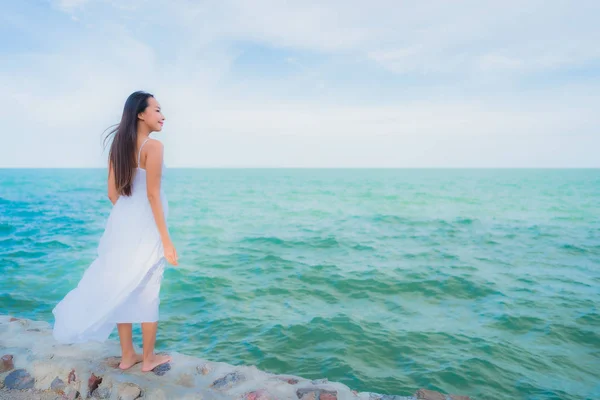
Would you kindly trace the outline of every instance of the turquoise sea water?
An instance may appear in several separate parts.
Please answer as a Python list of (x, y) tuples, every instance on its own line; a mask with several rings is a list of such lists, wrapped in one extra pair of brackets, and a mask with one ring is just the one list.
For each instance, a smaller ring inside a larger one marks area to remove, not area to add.
[[(278, 170), (169, 170), (165, 182), (171, 213), (169, 223), (180, 257), (180, 267), (167, 269), (163, 283), (158, 350), (172, 350), (231, 364), (252, 364), (264, 370), (343, 382), (355, 390), (407, 395), (422, 387), (471, 396), (478, 399), (600, 399), (600, 170)], [(52, 322), (51, 309), (77, 282), (92, 260), (111, 205), (105, 193), (105, 170), (0, 170), (0, 313)]]

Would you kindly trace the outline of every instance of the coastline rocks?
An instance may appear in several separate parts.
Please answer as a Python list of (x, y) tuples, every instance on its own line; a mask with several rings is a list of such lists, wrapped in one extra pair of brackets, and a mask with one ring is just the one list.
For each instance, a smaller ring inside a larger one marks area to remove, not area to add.
[(67, 345), (57, 343), (53, 338), (51, 325), (46, 322), (21, 319), (0, 315), (0, 367), (0, 386), (10, 399), (11, 390), (28, 390), (53, 399), (70, 400), (89, 398), (119, 400), (134, 400), (141, 398), (149, 400), (169, 399), (243, 400), (469, 400), (469, 397), (448, 395), (424, 389), (419, 390), (414, 396), (398, 396), (356, 391), (339, 382), (330, 381), (326, 378), (310, 379), (290, 374), (278, 374), (261, 370), (253, 365), (235, 365), (170, 352), (172, 362), (159, 366), (150, 372), (142, 372), (142, 362), (126, 370), (118, 369), (120, 349), (118, 341), (110, 340), (103, 343), (90, 343)]

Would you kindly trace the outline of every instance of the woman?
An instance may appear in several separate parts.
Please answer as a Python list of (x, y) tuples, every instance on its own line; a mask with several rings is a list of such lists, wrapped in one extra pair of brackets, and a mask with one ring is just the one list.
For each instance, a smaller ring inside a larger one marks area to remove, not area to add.
[[(158, 322), (159, 294), (165, 260), (174, 265), (178, 265), (177, 254), (170, 237), (166, 223), (168, 204), (162, 188), (163, 162), (163, 144), (149, 137), (150, 133), (162, 130), (165, 118), (156, 99), (149, 93), (139, 91), (131, 94), (125, 104), (121, 121), (107, 138), (114, 135), (109, 154), (108, 194), (113, 206), (98, 247), (98, 256), (85, 272), (77, 287), (68, 293), (53, 311), (55, 318), (53, 335), (60, 343), (76, 343), (106, 340), (117, 324), (122, 352), (121, 369), (126, 369), (142, 361), (142, 371), (146, 372), (170, 361), (170, 356), (154, 354), (154, 348)], [(143, 338), (143, 355), (135, 354), (132, 337), (132, 323), (141, 323)]]

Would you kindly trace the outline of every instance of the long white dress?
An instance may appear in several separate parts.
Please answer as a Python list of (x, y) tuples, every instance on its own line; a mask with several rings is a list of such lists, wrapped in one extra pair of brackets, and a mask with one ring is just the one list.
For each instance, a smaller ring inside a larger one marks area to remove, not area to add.
[[(158, 322), (159, 294), (165, 263), (163, 246), (147, 195), (146, 186), (146, 171), (139, 167), (141, 151), (148, 139), (139, 147), (138, 164), (133, 183), (131, 196), (120, 196), (110, 212), (105, 230), (100, 240), (97, 257), (85, 272), (77, 287), (71, 291), (53, 309), (55, 320), (53, 331), (54, 338), (61, 343), (78, 343), (90, 341), (105, 341), (118, 323)], [(168, 213), (168, 203), (161, 184), (161, 199), (166, 220)]]

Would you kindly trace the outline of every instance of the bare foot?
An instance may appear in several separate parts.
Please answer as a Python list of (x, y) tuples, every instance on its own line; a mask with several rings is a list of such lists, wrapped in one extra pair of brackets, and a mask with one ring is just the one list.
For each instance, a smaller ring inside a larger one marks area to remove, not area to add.
[(134, 352), (134, 354), (130, 356), (126, 356), (122, 357), (121, 364), (120, 362), (119, 367), (121, 370), (125, 370), (140, 362), (142, 362), (143, 358), (142, 355), (136, 354)]
[(143, 361), (142, 368), (142, 372), (147, 372), (151, 371), (158, 366), (167, 363), (171, 361), (171, 357), (167, 355), (158, 355), (156, 354)]

